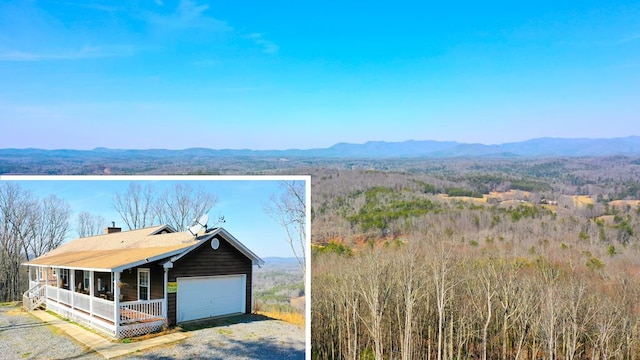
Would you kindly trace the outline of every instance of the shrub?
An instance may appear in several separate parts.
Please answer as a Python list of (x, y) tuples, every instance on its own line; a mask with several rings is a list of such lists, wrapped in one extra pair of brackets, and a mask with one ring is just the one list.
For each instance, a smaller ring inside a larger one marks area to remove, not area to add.
[(604, 267), (604, 263), (599, 259), (594, 257), (591, 257), (586, 263), (587, 268), (591, 269), (592, 270), (598, 270)]

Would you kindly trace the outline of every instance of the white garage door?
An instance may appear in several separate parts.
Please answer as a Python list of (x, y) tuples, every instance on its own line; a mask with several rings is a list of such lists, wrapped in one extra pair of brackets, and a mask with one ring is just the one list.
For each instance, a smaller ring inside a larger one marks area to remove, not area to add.
[(177, 322), (181, 322), (204, 318), (245, 312), (246, 296), (246, 275), (241, 275), (218, 276), (204, 277), (186, 277), (177, 279), (178, 284), (177, 299)]

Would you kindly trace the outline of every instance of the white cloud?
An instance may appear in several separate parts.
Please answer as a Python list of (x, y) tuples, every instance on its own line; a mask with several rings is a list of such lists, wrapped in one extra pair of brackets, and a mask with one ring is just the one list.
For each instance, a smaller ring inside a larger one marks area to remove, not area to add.
[(246, 36), (251, 39), (258, 45), (262, 47), (262, 52), (266, 54), (273, 54), (277, 53), (279, 49), (278, 45), (277, 45), (271, 41), (264, 39), (261, 33), (253, 33)]
[(220, 61), (211, 59), (204, 59), (202, 60), (194, 61), (192, 64), (199, 67), (212, 67), (216, 66), (220, 64)]
[(167, 14), (151, 13), (147, 13), (143, 16), (148, 22), (161, 27), (172, 29), (181, 29), (198, 28), (207, 30), (222, 31), (229, 31), (233, 29), (225, 22), (210, 16), (204, 13), (210, 8), (208, 4), (198, 4), (190, 0), (181, 0), (173, 13)]
[(72, 60), (97, 58), (131, 56), (134, 52), (132, 47), (124, 46), (106, 46), (102, 47), (92, 46), (85, 46), (79, 50), (44, 53), (27, 52), (18, 50), (0, 50), (0, 61), (34, 61), (57, 60)]

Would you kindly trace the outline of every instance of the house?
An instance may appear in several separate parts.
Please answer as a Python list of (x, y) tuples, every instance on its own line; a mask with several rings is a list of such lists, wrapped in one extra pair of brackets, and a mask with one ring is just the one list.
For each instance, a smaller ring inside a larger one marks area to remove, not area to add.
[(252, 312), (252, 300), (253, 266), (265, 264), (261, 259), (223, 228), (217, 228), (201, 231), (194, 236), (189, 231), (177, 232), (168, 225), (124, 231), (114, 226), (106, 228), (104, 235), (81, 238), (68, 242), (46, 254), (23, 264), (28, 267), (30, 289), (23, 295), (23, 306), (28, 310), (44, 305), (47, 309), (118, 339), (140, 335), (160, 330), (166, 326), (203, 318)]

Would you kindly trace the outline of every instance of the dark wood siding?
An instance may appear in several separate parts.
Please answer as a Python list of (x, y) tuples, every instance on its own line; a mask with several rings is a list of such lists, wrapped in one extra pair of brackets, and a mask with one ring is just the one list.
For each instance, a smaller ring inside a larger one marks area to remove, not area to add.
[[(188, 254), (174, 263), (173, 269), (170, 269), (168, 276), (170, 282), (175, 282), (180, 277), (207, 276), (239, 274), (246, 274), (246, 312), (250, 313), (252, 309), (252, 261), (221, 237), (218, 237), (220, 244), (218, 250), (213, 250), (210, 245), (211, 239), (192, 251)], [(176, 324), (176, 300), (177, 294), (169, 294), (168, 306), (169, 324)]]
[[(164, 296), (164, 273), (161, 261), (157, 261), (126, 270), (121, 273), (120, 279), (123, 284), (120, 291), (123, 296), (123, 301), (137, 301), (138, 299), (137, 280), (138, 268), (145, 268), (150, 270), (150, 299), (162, 299)], [(168, 261), (167, 260), (163, 260), (162, 262)]]
[(123, 271), (120, 276), (120, 287), (121, 301), (133, 301), (137, 300), (137, 271), (134, 267), (133, 269), (128, 269)]

